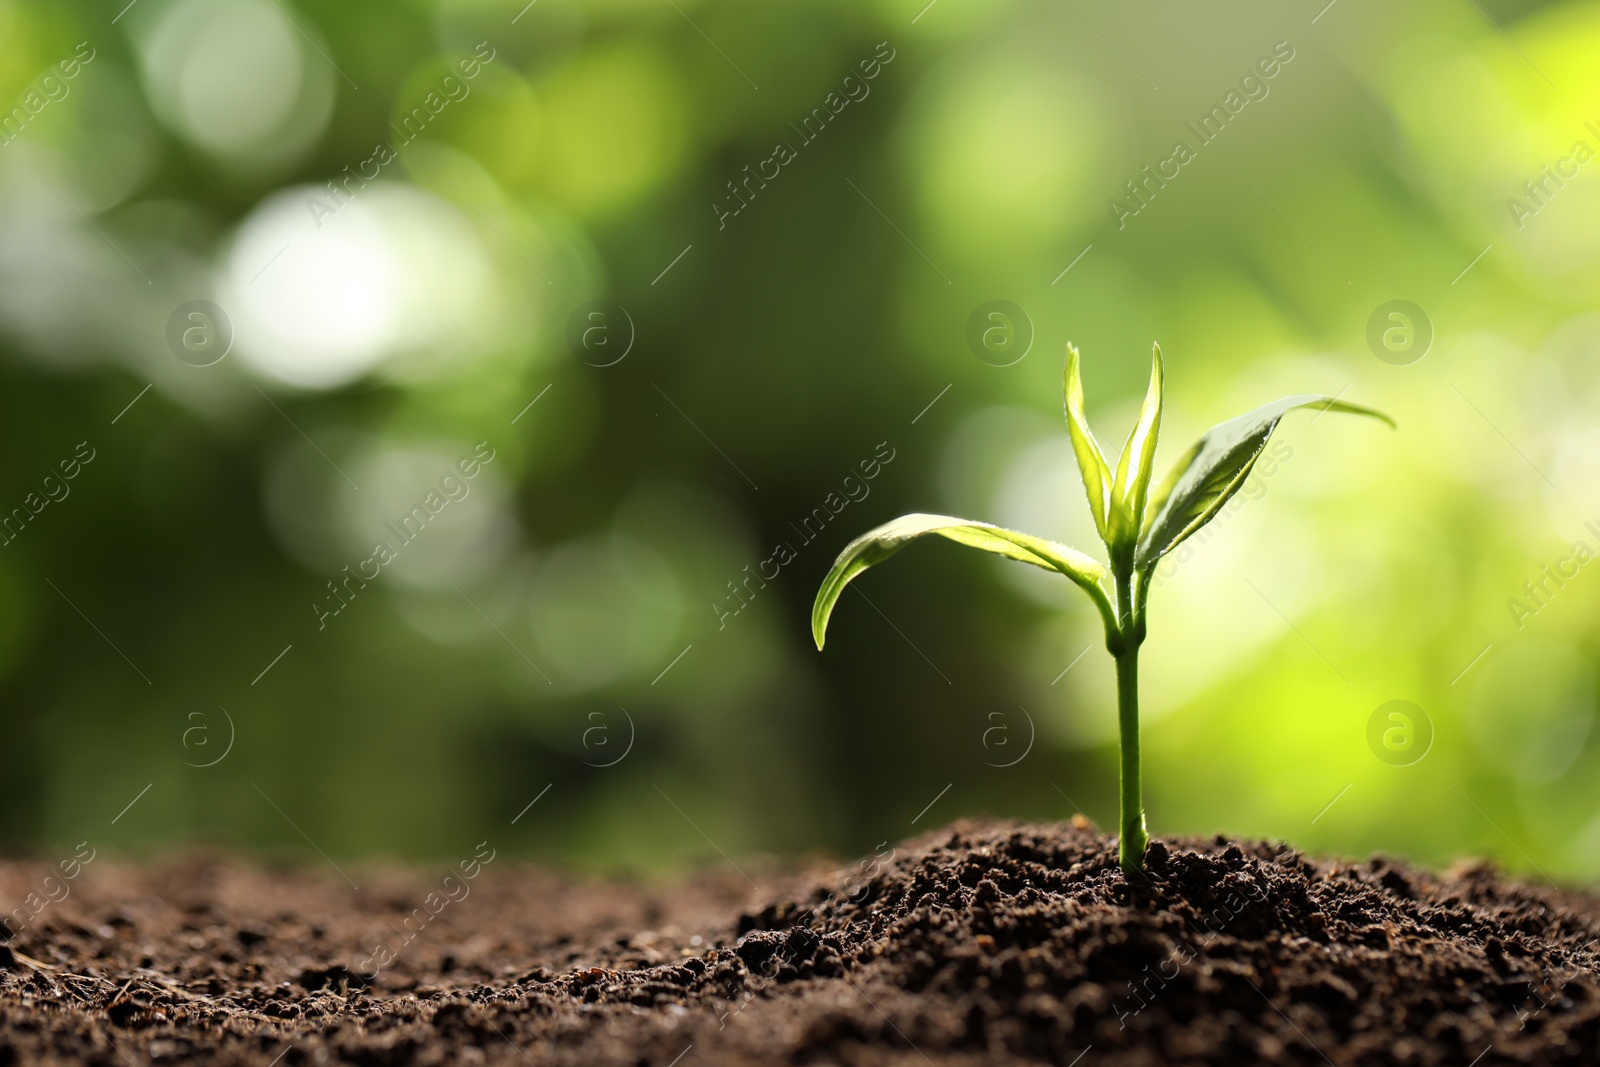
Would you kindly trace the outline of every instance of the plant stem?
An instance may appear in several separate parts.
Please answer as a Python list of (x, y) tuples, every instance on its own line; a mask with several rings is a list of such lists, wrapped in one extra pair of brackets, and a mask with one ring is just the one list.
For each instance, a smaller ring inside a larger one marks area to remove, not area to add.
[(1138, 642), (1129, 639), (1123, 650), (1116, 658), (1119, 707), (1120, 753), (1120, 813), (1121, 833), (1119, 861), (1124, 871), (1130, 874), (1142, 872), (1144, 856), (1148, 843), (1142, 800), (1138, 698)]
[(1120, 840), (1119, 863), (1128, 875), (1142, 873), (1148, 838), (1142, 803), (1138, 694), (1138, 652), (1145, 635), (1143, 604), (1134, 605), (1132, 567), (1117, 567), (1118, 631), (1114, 651), (1117, 672), (1120, 746)]

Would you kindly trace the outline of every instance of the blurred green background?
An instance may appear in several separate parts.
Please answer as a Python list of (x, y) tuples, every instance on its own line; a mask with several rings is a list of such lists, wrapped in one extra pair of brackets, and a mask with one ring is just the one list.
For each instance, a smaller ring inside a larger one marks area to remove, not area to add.
[[(0, 849), (51, 852), (82, 840), (138, 854), (203, 843), (343, 859), (453, 856), (485, 837), (511, 854), (638, 871), (788, 852), (852, 855), (972, 812), (1115, 823), (1114, 685), (1092, 608), (1066, 582), (943, 544), (914, 547), (842, 601), (825, 654), (811, 648), (806, 616), (818, 579), (847, 539), (906, 510), (946, 511), (1023, 528), (1098, 551), (1059, 417), (1064, 343), (1083, 348), (1090, 420), (1119, 448), (1159, 340), (1169, 367), (1162, 468), (1206, 426), (1289, 392), (1330, 392), (1395, 413), (1400, 433), (1364, 421), (1293, 416), (1234, 509), (1161, 569), (1144, 664), (1146, 773), (1152, 831), (1280, 836), (1314, 851), (1402, 853), (1435, 864), (1473, 853), (1564, 881), (1600, 878), (1600, 740), (1593, 731), (1600, 632), (1600, 316), (1600, 4), (1196, 4), (470, 0), (296, 4), (286, 0), (0, 1), (0, 82), (11, 107), (0, 148), (0, 509), (11, 515), (0, 554)], [(1368, 722), (1391, 699), (1422, 708), (1414, 751), (1380, 760)], [(408, 544), (390, 528), (419, 505), (430, 519)]]

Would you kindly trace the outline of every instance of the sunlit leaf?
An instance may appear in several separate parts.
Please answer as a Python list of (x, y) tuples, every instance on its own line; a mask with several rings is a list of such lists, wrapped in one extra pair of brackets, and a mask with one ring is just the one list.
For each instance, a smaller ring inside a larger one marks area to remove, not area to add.
[(1368, 416), (1396, 426), (1389, 416), (1373, 409), (1324, 396), (1300, 395), (1288, 397), (1211, 428), (1177, 463), (1151, 501), (1153, 515), (1146, 521), (1135, 561), (1140, 568), (1152, 564), (1213, 518), (1244, 482), (1284, 414), (1301, 407)]
[(1068, 343), (1064, 380), (1064, 403), (1069, 434), (1096, 527), (1102, 539), (1109, 545), (1111, 540), (1110, 519), (1112, 478), (1110, 468), (1089, 427), (1083, 412), (1083, 392), (1078, 348)]
[(1153, 350), (1152, 369), (1146, 396), (1137, 421), (1121, 453), (1112, 490), (1112, 511), (1110, 523), (1113, 540), (1120, 544), (1136, 540), (1143, 520), (1162, 414), (1164, 367), (1158, 344)]
[(1174, 464), (1167, 474), (1151, 494), (1147, 503), (1147, 520), (1144, 524), (1144, 532), (1148, 533), (1154, 517), (1161, 513), (1181, 477), (1187, 470), (1204, 445), (1206, 440), (1202, 438), (1189, 448)]
[(918, 513), (906, 515), (876, 528), (847, 544), (822, 583), (812, 611), (813, 636), (819, 649), (823, 647), (828, 620), (835, 604), (849, 582), (859, 574), (895, 554), (902, 546), (924, 535), (935, 534), (955, 542), (1063, 574), (1096, 597), (1097, 605), (1105, 600), (1098, 584), (1107, 569), (1095, 559), (1064, 545), (985, 523), (948, 516)]

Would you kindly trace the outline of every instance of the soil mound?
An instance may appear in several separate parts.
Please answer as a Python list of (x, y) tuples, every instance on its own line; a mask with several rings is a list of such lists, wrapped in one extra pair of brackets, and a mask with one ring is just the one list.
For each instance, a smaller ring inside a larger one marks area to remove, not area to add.
[[(486, 867), (467, 892), (440, 896), (440, 880), (414, 871), (359, 871), (361, 884), (199, 857), (146, 868), (97, 865), (0, 948), (0, 1067), (13, 1063), (464, 1064), (610, 1065), (805, 1064), (1467, 1064), (1600, 1062), (1600, 901), (1584, 895), (1509, 883), (1481, 865), (1438, 876), (1379, 858), (1360, 865), (1311, 859), (1283, 846), (1192, 840), (1153, 843), (1146, 878), (1130, 881), (1116, 868), (1114, 844), (1080, 826), (963, 822), (838, 872), (781, 876), (754, 893), (741, 876), (714, 873), (669, 891), (581, 881), (530, 868)], [(16, 898), (46, 870), (16, 863), (0, 869), (0, 899)]]

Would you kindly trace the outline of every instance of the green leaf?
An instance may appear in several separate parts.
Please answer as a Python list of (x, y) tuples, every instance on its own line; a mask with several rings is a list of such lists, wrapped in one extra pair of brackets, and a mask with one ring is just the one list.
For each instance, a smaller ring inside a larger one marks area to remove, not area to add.
[(956, 542), (1060, 573), (1090, 593), (1099, 605), (1107, 600), (1098, 583), (1107, 571), (1098, 561), (1065, 545), (980, 522), (942, 515), (915, 513), (899, 518), (872, 530), (851, 542), (841, 553), (821, 585), (812, 612), (813, 635), (819, 650), (823, 647), (827, 623), (836, 602), (850, 581), (862, 572), (895, 554), (908, 542), (933, 533)]
[(1112, 491), (1111, 531), (1118, 544), (1137, 540), (1143, 520), (1162, 414), (1164, 370), (1159, 344), (1153, 347), (1152, 370), (1146, 396), (1138, 419), (1121, 454)]
[(1112, 479), (1110, 468), (1091, 432), (1083, 412), (1083, 393), (1080, 370), (1080, 353), (1073, 344), (1068, 343), (1064, 380), (1064, 405), (1069, 434), (1096, 527), (1103, 541), (1110, 545), (1111, 533), (1109, 521)]
[(1205, 444), (1205, 437), (1193, 445), (1175, 464), (1151, 495), (1147, 503), (1147, 520), (1144, 524), (1144, 533), (1148, 534), (1154, 516), (1158, 516), (1166, 504), (1181, 477), (1185, 473)]
[(1380, 411), (1325, 396), (1299, 395), (1288, 397), (1211, 428), (1175, 465), (1150, 503), (1152, 516), (1146, 521), (1136, 557), (1136, 566), (1150, 566), (1213, 518), (1244, 483), (1266, 443), (1286, 412), (1303, 407), (1373, 417), (1396, 427), (1394, 420)]

